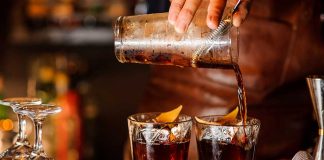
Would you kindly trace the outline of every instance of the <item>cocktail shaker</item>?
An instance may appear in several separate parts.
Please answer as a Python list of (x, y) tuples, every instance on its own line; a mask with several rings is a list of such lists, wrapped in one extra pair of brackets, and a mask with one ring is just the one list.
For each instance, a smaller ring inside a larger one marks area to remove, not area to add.
[(115, 55), (119, 62), (124, 63), (138, 63), (145, 64), (168, 65), (174, 65), (184, 67), (204, 67), (213, 68), (216, 66), (225, 66), (238, 63), (238, 32), (237, 28), (232, 27), (232, 14), (236, 9), (240, 1), (228, 0), (223, 13), (220, 26), (215, 30), (211, 30), (206, 23), (207, 10), (198, 10), (188, 28), (187, 32), (183, 33), (177, 33), (173, 26), (168, 21), (168, 13), (164, 13), (148, 14), (132, 16), (122, 16), (117, 19), (114, 26), (114, 35)]

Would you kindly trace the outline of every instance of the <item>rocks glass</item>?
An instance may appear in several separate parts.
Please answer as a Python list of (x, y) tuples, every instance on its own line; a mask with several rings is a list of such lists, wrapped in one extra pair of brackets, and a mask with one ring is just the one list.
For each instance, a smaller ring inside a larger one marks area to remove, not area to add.
[(192, 121), (191, 117), (181, 114), (179, 116), (174, 122), (161, 123), (154, 120), (155, 117), (161, 113), (140, 113), (128, 117), (128, 126), (131, 146), (132, 156), (133, 160), (188, 160), (188, 152), (191, 134), (192, 125)]
[(227, 160), (231, 159), (236, 160), (254, 160), (254, 154), (260, 127), (260, 120), (253, 118), (248, 118), (245, 125), (238, 121), (231, 123), (224, 123), (226, 124), (217, 123), (217, 121), (221, 116), (207, 116), (203, 117), (198, 117), (205, 122), (198, 122), (196, 119), (196, 137), (200, 160)]

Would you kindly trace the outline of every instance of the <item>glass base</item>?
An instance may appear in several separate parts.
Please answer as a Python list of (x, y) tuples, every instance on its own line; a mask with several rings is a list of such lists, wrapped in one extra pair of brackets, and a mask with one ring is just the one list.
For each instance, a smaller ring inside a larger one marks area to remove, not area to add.
[(32, 151), (32, 147), (27, 143), (29, 142), (23, 143), (16, 142), (14, 145), (7, 149), (3, 152), (0, 154), (0, 158), (1, 160), (10, 159), (27, 159), (30, 155)]

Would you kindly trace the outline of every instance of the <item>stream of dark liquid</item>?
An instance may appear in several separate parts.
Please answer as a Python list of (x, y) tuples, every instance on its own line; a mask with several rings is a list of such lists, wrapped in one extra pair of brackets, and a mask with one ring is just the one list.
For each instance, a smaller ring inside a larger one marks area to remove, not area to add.
[(235, 73), (236, 78), (238, 87), (237, 93), (238, 91), (238, 99), (240, 115), (239, 114), (238, 118), (242, 119), (243, 123), (246, 124), (247, 114), (247, 109), (246, 94), (244, 85), (243, 80), (243, 78), (239, 65), (235, 63), (233, 64), (225, 64), (227, 65), (219, 64), (207, 63), (198, 61), (195, 65), (199, 68), (211, 68), (232, 69)]
[(244, 124), (246, 124), (247, 116), (247, 110), (246, 93), (245, 88), (243, 82), (243, 77), (240, 69), (238, 64), (234, 64), (233, 67), (233, 68), (235, 72), (238, 85), (238, 98), (240, 110), (240, 115), (242, 119)]
[[(208, 140), (204, 139), (200, 140), (197, 139), (197, 143), (199, 156), (199, 160), (254, 160), (255, 142), (250, 149), (244, 148), (245, 144), (240, 144), (244, 146), (233, 143), (226, 144), (216, 140)], [(196, 65), (197, 67), (210, 68), (216, 68), (229, 69), (234, 70), (237, 82), (238, 89), (237, 90), (238, 96), (239, 110), (240, 112), (237, 118), (242, 120), (244, 125), (246, 124), (247, 114), (247, 109), (246, 94), (244, 86), (242, 74), (240, 68), (238, 64), (226, 65), (215, 64), (198, 62)], [(244, 129), (243, 131), (246, 138), (246, 133)], [(248, 141), (244, 142), (244, 143), (248, 144)]]
[(192, 64), (192, 58), (186, 57), (181, 54), (160, 53), (152, 51), (151, 52), (147, 51), (139, 50), (125, 50), (123, 54), (122, 62), (138, 63), (145, 64), (168, 65), (173, 65), (185, 67), (207, 68), (214, 69), (230, 69), (235, 72), (238, 88), (238, 99), (240, 114), (238, 118), (242, 119), (243, 123), (246, 124), (247, 114), (247, 109), (246, 94), (243, 82), (242, 74), (239, 66), (237, 63), (233, 63), (229, 61), (216, 61), (207, 56), (201, 56), (200, 59), (195, 62), (194, 67)]

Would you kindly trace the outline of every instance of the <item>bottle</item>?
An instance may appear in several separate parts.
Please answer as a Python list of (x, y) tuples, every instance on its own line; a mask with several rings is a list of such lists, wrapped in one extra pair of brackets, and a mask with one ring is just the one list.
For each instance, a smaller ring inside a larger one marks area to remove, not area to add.
[[(173, 65), (185, 67), (203, 67), (214, 68), (218, 66), (224, 66), (231, 65), (238, 62), (237, 39), (237, 30), (231, 27), (231, 12), (229, 8), (234, 8), (232, 7), (226, 7), (222, 20), (227, 26), (223, 26), (222, 30), (212, 30), (207, 27), (206, 20), (206, 11), (198, 10), (186, 33), (177, 33), (172, 25), (168, 21), (168, 13), (162, 13), (131, 16), (122, 16), (117, 19), (114, 26), (115, 44), (115, 55), (119, 62), (124, 63), (128, 62), (133, 63), (168, 65)], [(215, 37), (215, 31), (218, 33)]]

